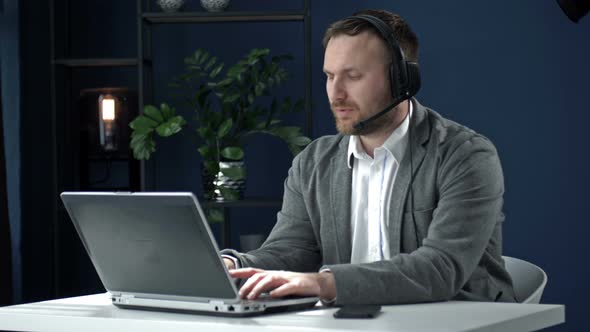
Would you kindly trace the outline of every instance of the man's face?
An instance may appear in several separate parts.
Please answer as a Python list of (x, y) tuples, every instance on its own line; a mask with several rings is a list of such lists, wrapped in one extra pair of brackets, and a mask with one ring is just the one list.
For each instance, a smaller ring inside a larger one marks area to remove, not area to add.
[(387, 126), (392, 117), (392, 112), (373, 122), (360, 133), (354, 129), (354, 125), (380, 111), (392, 102), (388, 72), (389, 63), (387, 50), (382, 40), (377, 36), (367, 31), (354, 36), (338, 35), (330, 39), (326, 47), (324, 62), (324, 71), (327, 75), (326, 88), (332, 111), (336, 121), (337, 130), (343, 134), (369, 134)]

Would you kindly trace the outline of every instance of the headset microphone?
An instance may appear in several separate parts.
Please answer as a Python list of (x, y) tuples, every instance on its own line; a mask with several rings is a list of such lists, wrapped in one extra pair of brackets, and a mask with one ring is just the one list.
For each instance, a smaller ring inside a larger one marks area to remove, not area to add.
[(367, 127), (367, 124), (381, 117), (390, 111), (402, 102), (408, 98), (404, 96), (405, 97), (400, 97), (396, 99), (393, 103), (388, 106), (381, 111), (375, 114), (364, 120), (360, 121), (352, 127), (357, 131), (361, 131)]

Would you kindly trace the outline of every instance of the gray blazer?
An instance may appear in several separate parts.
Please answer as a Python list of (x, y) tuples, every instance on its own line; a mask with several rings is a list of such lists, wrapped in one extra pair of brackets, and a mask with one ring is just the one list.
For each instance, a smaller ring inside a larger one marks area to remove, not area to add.
[(336, 283), (337, 305), (366, 303), (387, 304), (451, 300), (514, 301), (512, 283), (502, 260), (502, 224), (504, 217), (502, 211), (504, 187), (502, 170), (496, 149), (488, 139), (465, 127), (444, 118), (413, 99), (414, 107), (410, 136), (411, 147), (405, 152), (393, 190), (390, 206), (389, 235), (391, 259), (363, 264), (350, 264), (351, 250), (351, 191), (352, 171), (347, 165), (348, 136), (338, 135), (321, 137), (313, 142), (295, 158), (285, 183), (283, 204), (276, 224), (268, 238), (260, 249), (244, 254), (229, 249), (222, 252), (238, 257), (242, 265), (274, 270), (311, 271), (327, 268), (333, 273)]

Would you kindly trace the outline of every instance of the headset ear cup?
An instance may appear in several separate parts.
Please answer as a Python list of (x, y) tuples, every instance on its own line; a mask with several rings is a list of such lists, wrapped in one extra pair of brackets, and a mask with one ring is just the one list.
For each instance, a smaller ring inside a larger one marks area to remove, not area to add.
[(399, 95), (400, 91), (399, 92), (400, 83), (396, 72), (395, 67), (392, 63), (389, 67), (389, 74), (390, 84), (391, 94), (393, 98), (395, 98)]
[(418, 92), (421, 86), (421, 82), (419, 66), (417, 62), (411, 62), (407, 61), (406, 64), (407, 71), (408, 77), (408, 91), (410, 95), (411, 96), (415, 96)]

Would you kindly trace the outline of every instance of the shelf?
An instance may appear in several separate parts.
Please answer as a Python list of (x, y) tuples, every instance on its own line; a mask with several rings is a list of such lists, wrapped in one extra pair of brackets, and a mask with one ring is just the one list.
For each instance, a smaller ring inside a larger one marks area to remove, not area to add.
[[(76, 59), (60, 58), (53, 61), (53, 65), (62, 65), (68, 67), (130, 67), (137, 66), (138, 62), (137, 58), (80, 58)], [(150, 65), (152, 61), (148, 59), (144, 59), (144, 64)]]
[(289, 11), (271, 12), (258, 11), (254, 12), (221, 12), (217, 13), (199, 12), (156, 13), (145, 13), (142, 15), (143, 19), (150, 23), (158, 24), (167, 23), (192, 23), (215, 22), (256, 22), (279, 21), (304, 21), (306, 14), (302, 11)]
[(214, 201), (210, 201), (199, 198), (202, 206), (208, 208), (219, 208), (252, 207), (282, 207), (282, 198), (267, 198), (253, 197), (251, 198), (246, 198), (241, 200), (233, 201), (220, 202)]
[(116, 154), (108, 155), (104, 154), (106, 155), (89, 155), (87, 158), (88, 161), (93, 161), (91, 162), (100, 161), (110, 161), (114, 162), (127, 161), (132, 160), (132, 156), (131, 158), (128, 154)]

